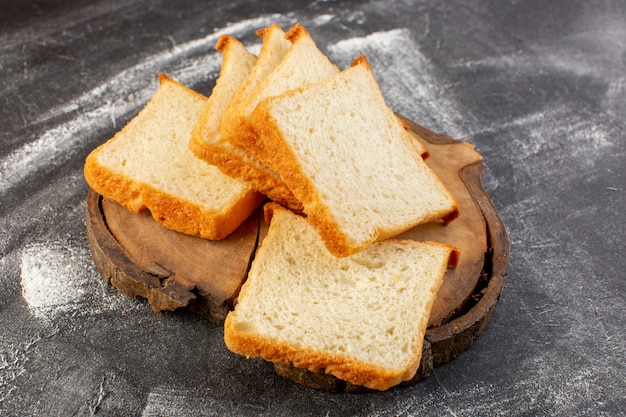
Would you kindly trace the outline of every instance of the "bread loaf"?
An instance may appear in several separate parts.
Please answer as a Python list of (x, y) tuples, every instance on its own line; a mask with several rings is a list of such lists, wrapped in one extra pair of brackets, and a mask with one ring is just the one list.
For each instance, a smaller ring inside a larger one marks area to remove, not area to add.
[(346, 256), (356, 253), (375, 241), (391, 237), (419, 224), (439, 219), (450, 221), (458, 215), (457, 205), (453, 197), (424, 162), (412, 139), (396, 116), (386, 104), (365, 57), (361, 57), (348, 69), (322, 83), (263, 100), (252, 113), (250, 123), (259, 135), (248, 143), (248, 148), (266, 165), (277, 172), (304, 206), (304, 210), (310, 221), (319, 231), (329, 250), (337, 256)]
[(119, 203), (135, 214), (149, 209), (153, 218), (167, 228), (188, 234), (210, 239), (222, 239), (236, 229), (265, 198), (244, 182), (225, 175), (217, 168), (195, 157), (188, 147), (191, 132), (207, 102), (206, 97), (161, 74), (159, 78), (159, 88), (144, 108), (120, 131), (111, 139), (91, 152), (85, 161), (84, 173), (89, 186), (103, 196)]
[(327, 250), (318, 233), (304, 217), (298, 216), (274, 203), (265, 206), (267, 215), (271, 217), (269, 230), (252, 264), (247, 280), (241, 289), (235, 309), (227, 315), (224, 327), (224, 341), (231, 351), (249, 357), (261, 357), (274, 363), (286, 363), (315, 372), (322, 370), (348, 382), (379, 390), (385, 390), (414, 376), (420, 362), (424, 336), (433, 302), (454, 249), (444, 244), (393, 240), (374, 243), (351, 257), (337, 258)]

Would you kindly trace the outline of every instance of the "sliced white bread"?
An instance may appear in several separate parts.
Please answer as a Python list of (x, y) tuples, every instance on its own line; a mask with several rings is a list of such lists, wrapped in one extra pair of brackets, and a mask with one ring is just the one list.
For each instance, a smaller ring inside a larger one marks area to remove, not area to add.
[(456, 200), (424, 162), (415, 146), (414, 141), (396, 116), (386, 104), (365, 57), (360, 57), (350, 68), (322, 83), (263, 100), (251, 115), (250, 122), (258, 133), (257, 140), (250, 142), (249, 148), (264, 163), (277, 172), (304, 206), (304, 212), (323, 237), (329, 250), (337, 256), (352, 255), (375, 241), (391, 237), (419, 224), (439, 219), (447, 222), (459, 215)]
[[(218, 151), (222, 149), (217, 145), (223, 142), (220, 132), (220, 125), (227, 107), (232, 100), (235, 94), (247, 79), (257, 61), (257, 57), (248, 51), (239, 40), (229, 35), (222, 35), (218, 40), (215, 46), (216, 50), (222, 53), (223, 57), (219, 76), (213, 89), (201, 114), (199, 122), (194, 130), (193, 143)], [(209, 152), (211, 157), (214, 152)]]
[(284, 33), (275, 25), (260, 32), (267, 38), (259, 60), (250, 53), (240, 41), (229, 35), (220, 36), (215, 48), (223, 54), (223, 58), (218, 79), (190, 139), (189, 147), (196, 156), (221, 169), (225, 174), (249, 183), (253, 188), (286, 206), (297, 211), (302, 211), (302, 205), (280, 179), (277, 174), (259, 162), (257, 158), (245, 150), (236, 147), (224, 139), (220, 131), (220, 126), (229, 105), (239, 102), (242, 91), (255, 83), (251, 80), (267, 71), (267, 67), (273, 67), (268, 62), (282, 56), (283, 42), (289, 44), (284, 38)]
[(122, 129), (111, 139), (91, 152), (87, 158), (84, 169), (85, 178), (90, 187), (103, 196), (119, 203), (135, 214), (148, 209), (155, 220), (170, 229), (209, 239), (222, 239), (233, 231), (262, 203), (264, 196), (251, 188), (248, 184), (225, 175), (217, 168), (195, 157), (188, 147), (191, 132), (207, 102), (206, 97), (161, 74), (159, 78), (159, 88), (144, 108)]
[(260, 29), (255, 33), (263, 40), (256, 64), (246, 80), (234, 95), (226, 109), (223, 118), (221, 128), (225, 136), (229, 136), (231, 133), (236, 136), (238, 127), (243, 123), (240, 119), (239, 107), (250, 95), (267, 77), (280, 63), (291, 47), (291, 42), (285, 38), (285, 33), (280, 26), (274, 23), (267, 27)]
[(250, 141), (255, 138), (256, 133), (249, 123), (249, 116), (260, 101), (268, 97), (276, 96), (290, 90), (321, 82), (338, 73), (339, 69), (321, 52), (307, 30), (301, 24), (296, 24), (284, 35), (291, 43), (291, 47), (280, 62), (258, 85), (242, 102), (236, 105), (234, 118), (226, 119), (222, 122), (222, 132), (226, 140), (237, 146), (245, 149)]
[(343, 380), (373, 389), (384, 390), (413, 377), (420, 363), (424, 337), (431, 309), (445, 272), (455, 250), (451, 247), (440, 243), (391, 240), (375, 243), (351, 257), (337, 258), (327, 250), (316, 229), (303, 217), (271, 203), (266, 206), (266, 216), (271, 215), (269, 231), (257, 253), (247, 279), (240, 292), (235, 309), (225, 318), (224, 339), (229, 350), (247, 357), (260, 357), (275, 363), (286, 363), (315, 372), (322, 370)]

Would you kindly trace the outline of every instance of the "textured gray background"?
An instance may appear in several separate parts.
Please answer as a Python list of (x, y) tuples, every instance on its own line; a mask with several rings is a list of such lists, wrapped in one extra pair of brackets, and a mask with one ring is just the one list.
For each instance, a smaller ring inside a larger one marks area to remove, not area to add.
[[(558, 415), (624, 415), (626, 408), (624, 201), (626, 162), (626, 4), (622, 1), (505, 1), (441, 2), (432, 0), (392, 2), (322, 1), (298, 4), (285, 1), (177, 2), (173, 1), (21, 1), (0, 5), (0, 236), (0, 415), (199, 416), (227, 415), (310, 416), (369, 415), (395, 416)], [(308, 28), (322, 49), (343, 68), (361, 52), (367, 55), (391, 108), (427, 128), (474, 144), (487, 162), (483, 182), (507, 227), (511, 244), (509, 276), (499, 305), (485, 332), (469, 350), (416, 386), (372, 394), (328, 394), (307, 389), (276, 376), (268, 364), (231, 355), (223, 345), (221, 328), (185, 312), (155, 316), (145, 302), (129, 300), (103, 284), (92, 263), (85, 235), (84, 211), (87, 187), (82, 174), (82, 162), (89, 151), (119, 130), (153, 94), (161, 71), (208, 95), (218, 73), (220, 57), (212, 48), (221, 32), (237, 36), (253, 49), (259, 46), (254, 30), (275, 21), (286, 28), (298, 20)]]

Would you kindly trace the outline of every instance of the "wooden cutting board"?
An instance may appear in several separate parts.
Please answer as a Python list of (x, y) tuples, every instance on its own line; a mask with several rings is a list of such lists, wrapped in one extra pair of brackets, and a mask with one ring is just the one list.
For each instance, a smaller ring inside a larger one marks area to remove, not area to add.
[[(87, 200), (87, 234), (95, 263), (105, 281), (127, 296), (146, 298), (156, 314), (185, 307), (217, 323), (221, 323), (233, 306), (257, 247), (262, 241), (269, 227), (263, 220), (262, 211), (258, 210), (231, 235), (222, 241), (211, 241), (165, 229), (153, 220), (150, 213), (134, 214), (90, 190)], [(427, 163), (457, 199), (461, 214), (458, 218), (446, 226), (438, 221), (416, 227), (398, 237), (421, 241), (432, 240), (451, 244), (460, 249), (461, 256), (457, 268), (448, 270), (432, 310), (420, 369), (411, 384), (429, 373), (433, 366), (447, 362), (469, 347), (485, 326), (496, 305), (505, 280), (509, 247), (505, 229), (481, 183), (483, 160), (470, 144), (433, 133), (406, 119), (406, 123), (414, 137), (426, 145), (430, 153)], [(360, 390), (325, 374), (315, 374), (284, 365), (275, 365), (279, 374), (305, 385), (326, 390)]]

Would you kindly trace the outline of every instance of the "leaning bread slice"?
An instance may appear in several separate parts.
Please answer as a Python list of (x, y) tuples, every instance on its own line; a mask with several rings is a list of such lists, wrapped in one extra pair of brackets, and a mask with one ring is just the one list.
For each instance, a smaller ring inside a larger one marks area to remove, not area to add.
[(438, 243), (392, 240), (378, 242), (350, 257), (338, 258), (328, 252), (315, 228), (304, 218), (272, 203), (265, 207), (273, 212), (268, 233), (256, 255), (247, 279), (241, 290), (235, 309), (226, 318), (224, 328), (225, 343), (232, 352), (250, 357), (260, 357), (275, 363), (286, 363), (315, 372), (322, 370), (350, 383), (378, 390), (385, 390), (414, 376), (419, 365), (425, 332), (434, 300), (454, 251), (452, 247)]
[(245, 150), (237, 148), (223, 138), (219, 128), (224, 117), (228, 105), (234, 103), (234, 97), (244, 84), (248, 82), (257, 61), (256, 57), (248, 51), (242, 43), (235, 38), (228, 35), (222, 35), (216, 44), (216, 49), (224, 55), (218, 79), (194, 129), (188, 146), (196, 156), (219, 168), (226, 174), (234, 178), (240, 179), (250, 184), (253, 188), (286, 206), (295, 210), (301, 211), (302, 207), (300, 203), (281, 180), (277, 174), (259, 162), (257, 158)]
[(254, 139), (256, 133), (249, 123), (249, 116), (260, 101), (265, 98), (278, 95), (290, 90), (321, 82), (336, 74), (339, 70), (319, 49), (307, 30), (301, 24), (296, 24), (287, 32), (286, 37), (291, 43), (291, 47), (277, 66), (267, 76), (236, 108), (236, 117), (223, 121), (222, 132), (227, 140), (235, 145), (245, 149), (250, 141)]
[(285, 38), (285, 33), (280, 26), (274, 23), (267, 27), (260, 29), (255, 33), (263, 40), (257, 61), (245, 82), (241, 85), (232, 98), (225, 111), (221, 124), (221, 128), (225, 136), (236, 135), (238, 127), (243, 123), (239, 118), (241, 117), (239, 111), (240, 106), (248, 97), (267, 77), (280, 63), (285, 55), (291, 47), (291, 42)]
[(85, 177), (90, 187), (103, 196), (119, 203), (136, 214), (148, 208), (154, 219), (169, 229), (209, 239), (222, 239), (236, 229), (262, 202), (263, 196), (243, 182), (225, 175), (217, 168), (195, 157), (188, 147), (189, 137), (207, 101), (206, 97), (161, 74), (159, 78), (160, 86), (145, 108), (111, 139), (97, 148), (87, 157), (84, 169)]
[(218, 40), (215, 47), (223, 56), (220, 73), (215, 85), (200, 116), (200, 119), (192, 135), (192, 143), (207, 148), (211, 151), (207, 157), (211, 158), (214, 154), (227, 152), (227, 148), (221, 146), (223, 142), (219, 129), (222, 120), (227, 107), (240, 87), (245, 82), (257, 61), (256, 56), (248, 51), (240, 41), (229, 35), (222, 35)]
[(276, 171), (304, 205), (304, 211), (312, 223), (320, 232), (329, 250), (337, 256), (346, 256), (357, 252), (373, 242), (391, 237), (416, 225), (438, 219), (449, 221), (459, 215), (456, 201), (437, 177), (426, 165), (415, 147), (414, 142), (397, 117), (386, 104), (365, 57), (360, 57), (350, 68), (322, 83), (262, 101), (251, 115), (251, 123), (259, 134), (250, 148), (261, 161)]

